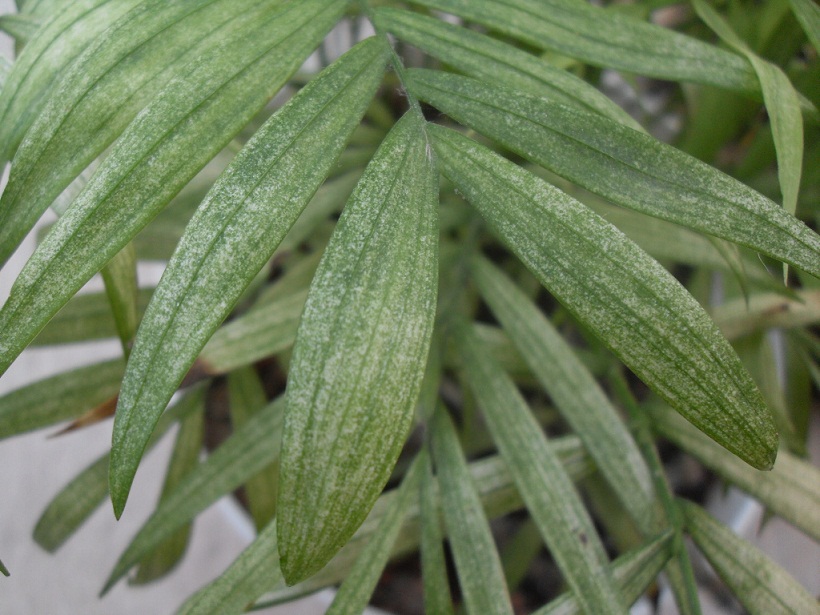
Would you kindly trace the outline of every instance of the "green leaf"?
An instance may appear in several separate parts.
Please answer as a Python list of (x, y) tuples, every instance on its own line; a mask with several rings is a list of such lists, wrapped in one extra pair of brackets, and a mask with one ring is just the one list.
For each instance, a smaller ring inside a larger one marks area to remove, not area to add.
[(818, 52), (820, 52), (820, 7), (811, 0), (789, 0), (794, 13), (807, 35), (811, 43)]
[(687, 529), (698, 547), (735, 596), (751, 615), (786, 615), (798, 613), (809, 615), (820, 613), (820, 606), (814, 597), (786, 571), (751, 544), (740, 538), (696, 504), (681, 500), (679, 504), (685, 515)]
[[(262, 13), (250, 12), (241, 18), (251, 20), (251, 29), (241, 28), (192, 62), (184, 76), (171, 82), (156, 99), (146, 107), (112, 148), (96, 174), (22, 270), (0, 315), (0, 374), (53, 315), (77, 290), (130, 240), (259, 110), (302, 62), (336, 20), (346, 4), (343, 0), (306, 0), (297, 4), (292, 2), (279, 9), (261, 8)], [(34, 205), (26, 200), (27, 211)]]
[[(33, 533), (33, 538), (41, 547), (50, 552), (55, 552), (105, 500), (108, 490), (108, 476), (109, 454), (105, 454), (78, 475), (55, 496), (38, 520)], [(176, 421), (183, 419), (193, 413), (201, 413), (203, 406), (202, 390), (196, 389), (189, 393), (163, 415), (148, 446), (153, 447)]]
[[(278, 14), (277, 2), (260, 4), (260, 0), (192, 0), (182, 3), (147, 0), (129, 12), (88, 45), (83, 55), (73, 63), (28, 132), (29, 136), (18, 150), (0, 206), (0, 264), (4, 261), (52, 200), (118, 136), (148, 102), (154, 100), (143, 112), (136, 140), (129, 143), (131, 157), (114, 157), (113, 165), (124, 164), (123, 168), (112, 170), (117, 183), (144, 158), (162, 157), (162, 151), (174, 140), (173, 148), (184, 145), (176, 139), (196, 127), (196, 122), (185, 126), (185, 118), (215, 116), (219, 91), (243, 81), (242, 75), (230, 74), (239, 67), (252, 65), (258, 54), (279, 37), (270, 30), (269, 16)], [(221, 130), (234, 122), (225, 118), (211, 126), (210, 139), (199, 134), (198, 149), (191, 146), (185, 163), (177, 159), (164, 170), (172, 173), (186, 167), (198, 170), (232, 137), (225, 137)], [(245, 106), (232, 109), (243, 126), (276, 90), (257, 84), (246, 88), (245, 96), (252, 90), (266, 91), (262, 101), (244, 100)], [(171, 197), (193, 176), (193, 172), (177, 187), (173, 181), (167, 186)], [(154, 169), (150, 179), (155, 181), (163, 175)], [(166, 147), (151, 151), (164, 138)], [(246, 53), (240, 58), (231, 55), (239, 55), (238, 45)], [(181, 81), (167, 88), (175, 76)], [(175, 96), (171, 91), (184, 91), (183, 96)], [(273, 85), (282, 86), (274, 76)], [(235, 99), (243, 95), (235, 90)]]
[(135, 249), (133, 244), (129, 243), (108, 262), (101, 272), (109, 304), (113, 315), (117, 333), (119, 337), (126, 357), (128, 356), (139, 324), (140, 312), (138, 302), (137, 273), (137, 265)]
[(692, 0), (698, 16), (725, 42), (734, 49), (745, 56), (753, 68), (759, 80), (774, 139), (778, 166), (778, 175), (785, 209), (792, 214), (795, 214), (802, 170), (803, 150), (803, 124), (798, 93), (784, 72), (776, 65), (766, 61), (757, 56), (720, 16), (716, 11), (703, 0)]
[(415, 3), (451, 13), (512, 36), (542, 49), (550, 49), (593, 65), (669, 80), (702, 83), (745, 92), (757, 92), (757, 84), (752, 70), (739, 56), (682, 34), (612, 11), (573, 0), (504, 0), (497, 2), (476, 2), (469, 0), (411, 0)]
[[(410, 506), (418, 492), (419, 478), (424, 462), (423, 458), (417, 458), (406, 474), (396, 495), (382, 516), (378, 528), (367, 543), (339, 589), (331, 605), (327, 611), (327, 615), (359, 615), (364, 612), (388, 560)], [(422, 451), (421, 456), (427, 454)]]
[(569, 108), (511, 90), (463, 77), (418, 69), (409, 71), (408, 87), (417, 96), (459, 121), (499, 142), (522, 156), (619, 205), (738, 243), (793, 265), (820, 278), (820, 236), (780, 207), (740, 182), (672, 147), (602, 116)]
[(0, 439), (49, 426), (62, 421), (73, 419), (109, 400), (117, 395), (125, 366), (121, 358), (109, 361), (79, 368), (46, 378), (10, 392), (0, 398)]
[[(659, 574), (672, 555), (672, 532), (667, 532), (616, 559), (610, 566), (612, 576), (618, 584), (625, 604), (633, 604), (644, 592), (649, 585)], [(554, 600), (544, 607), (535, 611), (533, 615), (574, 615), (584, 613), (583, 608), (570, 592), (566, 592), (560, 597)]]
[(272, 462), (278, 457), (281, 444), (283, 402), (280, 398), (253, 415), (242, 427), (238, 429), (206, 460), (186, 475), (172, 492), (163, 499), (120, 557), (103, 589), (103, 595), (137, 563), (181, 527), (219, 498), (237, 488)]
[[(344, 579), (364, 547), (378, 527), (379, 521), (395, 495), (392, 490), (380, 496), (367, 519), (353, 537), (329, 564), (318, 573), (301, 583), (288, 587), (283, 580), (274, 587), (272, 592), (259, 602), (258, 608), (287, 601), (299, 596), (312, 593), (324, 587), (338, 583)], [(523, 503), (505, 463), (499, 456), (491, 456), (469, 464), (469, 471), (488, 519), (493, 519), (523, 508)], [(554, 445), (573, 480), (581, 480), (595, 470), (577, 437), (571, 436), (557, 439)], [(410, 552), (418, 547), (420, 536), (420, 512), (417, 507), (412, 507), (394, 547), (394, 555), (399, 556)], [(434, 481), (433, 490), (439, 494), (439, 484)], [(437, 508), (434, 516), (438, 520), (441, 512)]]
[(470, 76), (499, 83), (570, 106), (580, 106), (586, 110), (602, 114), (638, 130), (642, 130), (641, 126), (620, 107), (591, 85), (567, 71), (552, 66), (542, 59), (511, 46), (463, 27), (452, 25), (433, 18), (402, 10), (383, 8), (375, 12), (377, 26), (394, 34), (398, 37)]
[(437, 174), (427, 142), (422, 119), (411, 113), (394, 126), (369, 165), (344, 210), (313, 281), (297, 337), (287, 388), (287, 406), (279, 499), (279, 544), (284, 576), (289, 583), (300, 581), (325, 565), (364, 520), (389, 477), (408, 432), (425, 367), (435, 313), (438, 265)]
[[(310, 83), (256, 133), (216, 183), (189, 224), (145, 314), (125, 376), (115, 422), (112, 449), (111, 493), (116, 516), (121, 514), (146, 441), (160, 412), (208, 339), (233, 308), (240, 295), (268, 259), (332, 167), (351, 132), (358, 123), (380, 81), (387, 55), (383, 41), (375, 39), (361, 42)], [(336, 1), (329, 10), (316, 15), (327, 1), (309, 0), (293, 7), (285, 20), (288, 35), (294, 35), (297, 27), (309, 21), (301, 30), (298, 49), (314, 39), (305, 35), (305, 26), (317, 37), (344, 6)]]
[(440, 505), (436, 482), (432, 472), (432, 463), (429, 455), (423, 448), (422, 471), (419, 502), (421, 522), (420, 551), (425, 612), (443, 615), (453, 615), (454, 611), (448, 581), (448, 576), (443, 545), (443, 535), (440, 518)]
[(238, 615), (246, 611), (246, 607), (268, 588), (274, 586), (282, 577), (277, 546), (277, 537), (276, 520), (273, 520), (225, 571), (217, 579), (195, 594), (177, 611), (177, 615)]
[(42, 20), (29, 16), (17, 14), (5, 14), (0, 16), (0, 29), (13, 37), (18, 45), (26, 45), (33, 37), (42, 24)]
[(513, 613), (498, 553), (477, 491), (472, 479), (452, 422), (444, 408), (440, 406), (432, 420), (432, 448), (440, 489), (440, 498), (446, 530), (455, 563), (466, 611), (470, 615), (484, 614), (489, 615)]
[(769, 293), (754, 294), (747, 299), (742, 298), (734, 299), (711, 310), (712, 316), (726, 338), (732, 340), (757, 332), (773, 328), (781, 328), (788, 329), (808, 326), (820, 322), (820, 290), (797, 291), (796, 299), (792, 300), (777, 294)]
[[(163, 486), (161, 498), (168, 497), (180, 483), (199, 463), (199, 455), (203, 445), (204, 425), (204, 413), (198, 412), (185, 416), (181, 422)], [(150, 582), (168, 574), (179, 562), (183, 556), (187, 547), (192, 524), (190, 523), (181, 527), (140, 562), (133, 583), (142, 584)]]
[[(242, 368), (228, 375), (230, 409), (233, 429), (239, 429), (248, 422), (253, 415), (266, 405), (265, 392), (257, 374), (252, 368)], [(245, 491), (248, 501), (248, 507), (258, 530), (264, 528), (271, 520), (275, 514), (278, 483), (278, 464), (269, 465), (245, 483)]]
[[(539, 381), (573, 430), (584, 442), (600, 471), (642, 530), (649, 531), (653, 517), (654, 493), (649, 470), (638, 448), (617, 412), (603, 391), (569, 346), (542, 313), (515, 284), (487, 260), (476, 258), (472, 264), (472, 275), (483, 297)], [(474, 348), (484, 348), (487, 358), (494, 356), (479, 342)]]
[(9, 577), (10, 573), (1, 560), (0, 563), (0, 574), (2, 574), (7, 577)]
[[(585, 613), (625, 613), (626, 609), (607, 569), (608, 558), (593, 523), (571, 481), (519, 391), (464, 324), (457, 329), (456, 337), (468, 384), (482, 410), (490, 432), (507, 464), (530, 514), (537, 525), (545, 542)], [(638, 497), (646, 496), (649, 487), (645, 482), (638, 485)], [(483, 281), (492, 284), (485, 269)], [(482, 271), (481, 263), (473, 271)], [(651, 511), (641, 511), (646, 518)]]
[[(72, 298), (40, 332), (31, 343), (32, 346), (44, 346), (96, 340), (116, 337), (118, 334), (110, 303), (107, 294), (103, 293), (87, 293), (79, 294)], [(154, 289), (142, 289), (137, 292), (137, 316), (141, 316), (149, 301)]]
[(219, 328), (204, 347), (200, 356), (210, 374), (224, 373), (285, 350), (293, 345), (307, 296), (307, 288), (270, 302), (263, 308), (253, 310)]
[(0, 94), (0, 168), (10, 159), (33, 122), (44, 106), (70, 64), (88, 48), (92, 41), (122, 15), (138, 4), (142, 0), (77, 0), (69, 3), (62, 3), (62, 10), (41, 15), (26, 13), (13, 17), (17, 19), (40, 20), (43, 25), (32, 39), (28, 42), (17, 60), (9, 77), (9, 89)]
[(700, 306), (667, 271), (601, 218), (550, 185), (458, 133), (431, 125), (430, 132), (443, 172), (487, 220), (493, 230), (557, 299), (587, 326), (647, 384), (687, 418), (714, 439), (755, 467), (771, 468), (777, 452), (777, 436), (770, 415), (757, 388), (736, 355)]
[(652, 416), (654, 427), (658, 433), (693, 455), (727, 481), (736, 485), (759, 500), (772, 512), (782, 517), (814, 538), (820, 541), (820, 470), (785, 451), (779, 453), (777, 462), (771, 472), (762, 473), (747, 466), (702, 435), (668, 409), (659, 404), (647, 406)]

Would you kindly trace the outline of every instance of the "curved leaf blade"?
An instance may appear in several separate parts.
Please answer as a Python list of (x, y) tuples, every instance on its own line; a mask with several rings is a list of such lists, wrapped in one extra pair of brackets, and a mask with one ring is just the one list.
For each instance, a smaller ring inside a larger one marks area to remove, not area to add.
[(278, 457), (280, 451), (283, 404), (281, 399), (269, 404), (251, 417), (241, 428), (236, 430), (210, 457), (186, 475), (172, 492), (164, 498), (118, 560), (102, 591), (103, 595), (135, 565), (165, 540), (220, 497), (239, 487)]
[(746, 246), (820, 277), (820, 237), (806, 225), (760, 194), (738, 181), (672, 147), (602, 116), (578, 111), (515, 91), (467, 78), (425, 70), (409, 70), (408, 86), (414, 94), (462, 123), (495, 140), (528, 159), (617, 204)]
[(488, 260), (476, 258), (472, 264), (472, 276), (483, 297), (541, 384), (548, 393), (572, 429), (583, 441), (599, 469), (632, 517), (643, 531), (650, 531), (653, 519), (654, 491), (649, 470), (635, 442), (606, 395), (572, 350), (548, 320), (517, 286)]
[(820, 53), (820, 7), (811, 0), (789, 0), (793, 11), (815, 49)]
[(361, 525), (386, 483), (407, 435), (424, 373), (435, 313), (438, 265), (437, 175), (426, 139), (423, 120), (410, 113), (397, 123), (376, 153), (345, 208), (312, 283), (297, 337), (287, 388), (287, 406), (279, 498), (279, 546), (285, 580), (295, 583), (323, 567)]
[[(650, 584), (660, 573), (672, 555), (673, 532), (667, 532), (617, 558), (610, 566), (611, 574), (620, 587), (624, 603), (631, 605), (639, 598)], [(535, 611), (533, 615), (579, 615), (585, 612), (579, 602), (571, 593), (567, 592), (547, 605)]]
[(743, 59), (735, 54), (673, 31), (612, 11), (573, 0), (502, 0), (498, 2), (474, 2), (470, 0), (413, 0), (411, 2), (451, 13), (513, 36), (542, 49), (551, 49), (594, 65), (675, 81), (692, 81), (745, 92), (760, 91), (753, 72)]
[(468, 384), (482, 410), (491, 434), (507, 464), (530, 514), (584, 612), (593, 613), (626, 613), (626, 608), (607, 568), (609, 561), (593, 523), (563, 466), (515, 385), (470, 331), (465, 323), (457, 328), (455, 335)]
[(50, 377), (12, 391), (0, 397), (0, 439), (49, 426), (62, 421), (76, 418), (84, 413), (117, 395), (125, 366), (122, 358), (79, 368)]
[(554, 187), (455, 131), (435, 126), (428, 127), (444, 173), (480, 212), (494, 231), (558, 300), (586, 325), (648, 385), (690, 421), (715, 440), (756, 468), (771, 468), (776, 455), (778, 439), (771, 416), (757, 388), (728, 343), (694, 298), (662, 267), (608, 223)]
[(458, 575), (466, 612), (470, 615), (512, 615), (513, 611), (500, 560), (487, 519), (451, 419), (443, 407), (439, 406), (431, 421), (432, 449), (440, 488), (439, 492), (443, 516)]
[[(207, 341), (233, 308), (244, 289), (265, 264), (328, 173), (365, 110), (380, 81), (387, 56), (383, 41), (372, 39), (359, 44), (310, 83), (259, 130), (215, 184), (189, 224), (155, 292), (144, 317), (127, 367), (115, 421), (112, 445), (111, 492), (116, 516), (121, 514), (145, 444), (158, 417)], [(296, 11), (300, 23), (307, 8), (303, 2)], [(311, 23), (328, 24), (325, 12)], [(310, 7), (318, 11), (324, 3), (315, 1)]]
[[(269, 35), (258, 26), (273, 9), (266, 7), (235, 12), (235, 3), (224, 0), (193, 0), (182, 3), (146, 0), (125, 15), (93, 42), (69, 69), (33, 123), (14, 160), (7, 187), (0, 202), (0, 263), (4, 262), (39, 217), (81, 171), (87, 167), (128, 125), (147, 102), (155, 98), (174, 77), (191, 80), (189, 63), (210, 55), (209, 61), (195, 68), (205, 80), (220, 72), (218, 48), (238, 38)], [(196, 94), (190, 91), (186, 100), (172, 104), (153, 118), (154, 128), (167, 120), (164, 129), (175, 124), (175, 113), (196, 100)], [(155, 137), (144, 125), (143, 147)], [(243, 7), (261, 0), (237, 0)], [(252, 58), (255, 51), (250, 45), (247, 51)], [(133, 160), (125, 170), (134, 166)]]
[(130, 240), (255, 114), (294, 72), (337, 19), (347, 3), (343, 0), (307, 0), (254, 16), (255, 29), (241, 31), (193, 61), (184, 77), (174, 81), (131, 123), (79, 197), (59, 221), (20, 274), (0, 315), (0, 374), (51, 317), (77, 290)]
[(445, 23), (440, 20), (403, 10), (381, 8), (374, 12), (377, 26), (472, 77), (495, 82), (564, 104), (580, 106), (586, 110), (602, 114), (638, 130), (642, 130), (641, 126), (620, 107), (587, 82), (564, 70), (552, 66), (540, 58), (509, 45), (465, 28)]
[(820, 614), (820, 606), (813, 596), (781, 567), (752, 545), (739, 537), (697, 505), (681, 499), (679, 505), (684, 515), (688, 532), (715, 570), (729, 587), (737, 599), (754, 615)]

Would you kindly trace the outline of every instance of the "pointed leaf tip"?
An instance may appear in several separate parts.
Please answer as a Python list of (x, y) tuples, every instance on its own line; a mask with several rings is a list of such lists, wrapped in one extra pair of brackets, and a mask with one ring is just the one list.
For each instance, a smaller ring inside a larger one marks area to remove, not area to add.
[(408, 432), (425, 367), (435, 312), (437, 284), (437, 174), (429, 158), (423, 122), (411, 112), (393, 128), (372, 160), (346, 206), (312, 284), (297, 338), (288, 385), (279, 503), (279, 545), (283, 574), (288, 584), (296, 583), (322, 568), (358, 529), (386, 484)]

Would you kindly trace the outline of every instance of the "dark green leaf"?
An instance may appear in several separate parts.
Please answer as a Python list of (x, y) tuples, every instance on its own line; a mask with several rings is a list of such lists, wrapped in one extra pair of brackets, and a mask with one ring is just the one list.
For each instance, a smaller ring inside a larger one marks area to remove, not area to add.
[(820, 278), (820, 236), (780, 207), (742, 183), (668, 145), (597, 114), (586, 113), (514, 91), (463, 77), (423, 70), (412, 70), (408, 79), (410, 90), (420, 98), (432, 104), (455, 119), (492, 138), (532, 161), (617, 204), (743, 245), (793, 265)]
[(602, 219), (550, 185), (467, 138), (451, 130), (429, 126), (443, 172), (487, 220), (492, 228), (554, 296), (608, 345), (643, 381), (714, 439), (755, 467), (771, 468), (777, 452), (777, 435), (770, 415), (757, 388), (735, 354), (706, 313), (667, 271)]
[[(373, 39), (360, 43), (317, 77), (275, 115), (253, 137), (213, 187), (188, 226), (145, 315), (127, 368), (115, 422), (112, 450), (111, 494), (117, 516), (121, 515), (144, 445), (158, 416), (209, 337), (230, 312), (242, 292), (271, 255), (326, 176), (364, 112), (381, 79), (387, 56), (383, 41)], [(307, 0), (276, 21), (288, 25), (282, 43), (288, 43), (301, 24), (308, 23), (314, 37), (321, 35), (343, 5), (334, 1), (332, 11), (319, 0)], [(305, 35), (305, 27), (299, 30), (300, 41), (296, 48), (314, 41)]]
[(8, 570), (1, 560), (0, 563), (0, 574), (2, 574), (7, 577), (11, 576)]
[[(439, 495), (432, 471), (432, 462), (425, 449), (424, 454), (420, 490), (420, 520), (421, 524), (420, 551), (425, 610), (426, 613), (434, 613), (442, 615), (452, 615), (454, 611), (449, 587), (445, 556), (442, 542), (444, 538), (441, 525)], [(477, 486), (480, 494), (481, 489)]]
[(386, 483), (407, 435), (421, 384), (435, 316), (438, 263), (437, 176), (421, 118), (409, 113), (395, 125), (372, 160), (343, 212), (312, 283), (298, 335), (288, 381), (286, 417), (279, 500), (279, 545), (285, 579), (294, 584), (324, 566), (361, 524)]

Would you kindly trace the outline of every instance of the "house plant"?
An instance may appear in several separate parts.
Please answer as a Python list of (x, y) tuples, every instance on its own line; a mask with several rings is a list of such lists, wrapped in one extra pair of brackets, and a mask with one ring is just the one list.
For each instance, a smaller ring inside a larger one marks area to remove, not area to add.
[[(690, 535), (749, 611), (813, 612), (818, 604), (773, 562), (726, 531), (697, 505), (675, 497), (664, 475), (656, 437), (667, 438), (816, 538), (818, 471), (801, 459), (816, 361), (820, 240), (816, 232), (816, 159), (817, 101), (817, 9), (805, 0), (759, 5), (715, 7), (701, 0), (682, 7), (674, 29), (648, 21), (664, 1), (600, 7), (570, 0), (351, 2), (339, 0), (86, 0), (69, 4), (30, 0), (3, 22), (22, 47), (0, 93), (2, 159), (11, 161), (10, 181), (0, 201), (0, 258), (6, 259), (47, 207), (61, 216), (18, 278), (0, 314), (0, 371), (29, 345), (115, 335), (122, 341), (124, 359), (75, 371), (2, 398), (0, 435), (8, 436), (70, 418), (75, 428), (115, 411), (112, 451), (58, 495), (38, 524), (34, 538), (47, 548), (57, 548), (108, 493), (119, 517), (143, 453), (171, 424), (180, 423), (162, 502), (112, 571), (106, 590), (137, 566), (137, 582), (160, 576), (179, 560), (191, 519), (216, 498), (244, 484), (259, 536), (227, 571), (180, 608), (185, 613), (235, 613), (341, 582), (333, 612), (360, 612), (390, 556), (420, 546), (427, 611), (437, 613), (453, 609), (442, 539), (447, 538), (465, 611), (511, 613), (505, 572), (486, 519), (525, 509), (560, 570), (568, 591), (541, 611), (622, 612), (665, 570), (682, 612), (699, 612), (692, 569), (683, 541)], [(687, 115), (678, 148), (664, 144), (595, 87), (601, 68), (678, 83), (669, 96)], [(234, 433), (199, 464), (203, 411), (215, 381), (227, 381)], [(339, 22), (348, 24), (354, 45), (313, 77), (297, 71)], [(773, 377), (768, 328), (788, 328), (786, 356), (803, 379)], [(142, 259), (169, 260), (157, 289), (138, 290), (135, 264)], [(709, 317), (703, 282), (720, 270), (727, 301)], [(74, 296), (100, 270), (107, 293)], [(297, 91), (283, 107), (266, 105), (287, 84)]]

